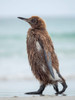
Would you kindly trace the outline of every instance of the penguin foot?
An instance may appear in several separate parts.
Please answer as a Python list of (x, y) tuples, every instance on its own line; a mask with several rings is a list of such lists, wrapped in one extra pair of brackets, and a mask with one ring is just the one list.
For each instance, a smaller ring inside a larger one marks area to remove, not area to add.
[(42, 93), (43, 92), (36, 91), (34, 92), (28, 92), (24, 94), (26, 94), (37, 95), (41, 95)]
[(64, 78), (63, 78), (59, 72), (57, 72), (58, 76), (62, 79), (62, 83), (60, 82), (63, 87), (63, 88), (61, 91), (57, 90), (59, 91), (55, 93), (57, 94), (61, 94), (66, 90), (67, 86), (67, 85)]
[(54, 84), (53, 87), (56, 92), (55, 94), (57, 94), (59, 92), (58, 85), (59, 84)]
[(63, 87), (63, 89), (62, 90), (57, 92), (56, 94), (61, 94), (66, 90), (67, 86), (66, 82), (62, 82), (64, 83), (61, 83)]
[(37, 90), (39, 91), (30, 92), (24, 93), (26, 94), (37, 95), (42, 95), (43, 90), (44, 92), (45, 87), (44, 83), (43, 85), (41, 85), (39, 89)]

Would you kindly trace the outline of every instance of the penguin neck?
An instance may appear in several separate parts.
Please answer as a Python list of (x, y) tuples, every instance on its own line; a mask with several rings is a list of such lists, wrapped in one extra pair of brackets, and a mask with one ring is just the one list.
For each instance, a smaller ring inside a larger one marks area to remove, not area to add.
[(44, 28), (41, 29), (37, 28), (30, 28), (29, 30), (29, 34), (32, 34), (30, 33), (35, 34), (39, 34), (40, 32), (40, 35), (48, 35), (48, 33), (46, 29)]
[(45, 31), (46, 29), (47, 28), (41, 27), (37, 27), (35, 28), (31, 27), (31, 30), (36, 30)]

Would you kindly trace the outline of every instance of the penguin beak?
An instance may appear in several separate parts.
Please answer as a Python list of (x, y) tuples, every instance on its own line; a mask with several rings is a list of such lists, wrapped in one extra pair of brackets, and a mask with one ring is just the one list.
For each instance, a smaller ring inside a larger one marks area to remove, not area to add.
[(18, 18), (27, 22), (28, 22), (28, 19), (26, 18), (20, 17), (16, 17)]

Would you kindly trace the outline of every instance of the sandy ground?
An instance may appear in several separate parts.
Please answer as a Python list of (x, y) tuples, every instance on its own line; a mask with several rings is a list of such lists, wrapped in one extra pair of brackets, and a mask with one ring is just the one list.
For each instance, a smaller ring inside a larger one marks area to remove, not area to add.
[[(56, 97), (55, 92), (52, 86), (50, 86), (50, 85), (46, 87), (43, 93), (43, 96), (35, 95), (29, 95), (23, 94), (27, 92), (35, 91), (39, 88), (39, 84), (38, 81), (34, 80), (30, 80), (26, 81), (28, 80), (22, 81), (0, 81), (0, 100), (61, 100), (59, 99), (64, 100), (75, 100), (75, 80), (73, 79), (74, 80), (69, 79), (71, 80), (67, 80), (67, 83), (68, 87), (64, 93), (60, 95), (57, 96)], [(59, 83), (59, 89), (61, 87)]]
[[(1, 82), (0, 80), (0, 100), (61, 100), (59, 99), (64, 100), (75, 100), (75, 80), (68, 80), (67, 83), (68, 87), (66, 91), (65, 90), (64, 94), (56, 96), (55, 93), (55, 91), (54, 91), (52, 86), (48, 86), (45, 90), (43, 94), (43, 96), (35, 95), (26, 95), (23, 93), (33, 91), (38, 89), (39, 85), (37, 82), (38, 81), (33, 81), (29, 80), (31, 81), (9, 81)], [(34, 87), (33, 85), (34, 82)]]
[[(39, 84), (38, 81), (34, 80), (27, 80), (29, 81), (26, 80), (24, 81), (0, 81), (0, 97), (33, 97), (29, 95), (25, 95), (24, 93), (28, 92), (35, 91), (39, 88)], [(68, 80), (67, 79), (67, 83), (68, 87), (64, 93), (64, 95), (63, 94), (61, 95), (58, 96), (64, 96), (65, 95), (65, 97), (68, 96), (75, 96), (75, 79), (71, 80), (72, 79)], [(52, 86), (50, 86), (50, 85), (46, 87), (43, 93), (43, 95), (46, 95), (43, 97), (47, 96), (52, 97), (56, 96), (55, 93), (55, 92)], [(61, 88), (60, 84), (59, 83), (59, 88)]]
[(42, 97), (36, 96), (32, 96), (34, 97), (13, 97), (7, 98), (9, 97), (1, 98), (0, 99), (1, 100), (61, 100), (59, 99), (64, 100), (75, 100), (75, 96), (71, 97), (73, 96), (51, 96), (53, 97), (49, 96), (40, 96)]

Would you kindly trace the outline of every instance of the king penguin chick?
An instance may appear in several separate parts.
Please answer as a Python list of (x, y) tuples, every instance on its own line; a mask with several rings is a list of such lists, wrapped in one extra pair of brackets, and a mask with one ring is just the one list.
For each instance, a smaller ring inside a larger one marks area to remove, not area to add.
[[(40, 84), (40, 88), (37, 90), (39, 91), (29, 92), (25, 94), (42, 94), (42, 93), (47, 85), (49, 84), (53, 85), (53, 87), (57, 94), (61, 94), (62, 93), (66, 90), (67, 86), (65, 80), (61, 75), (59, 69), (59, 64), (56, 54), (54, 50), (54, 47), (51, 39), (46, 29), (46, 27), (45, 23), (40, 17), (36, 16), (32, 16), (31, 18), (27, 18), (19, 17), (18, 18), (25, 21), (29, 23), (31, 27), (28, 31), (27, 38), (27, 49), (28, 57), (31, 68), (32, 71), (36, 78), (39, 80)], [(58, 82), (61, 83), (62, 87), (63, 85), (63, 89), (60, 91), (59, 92), (58, 86)]]

